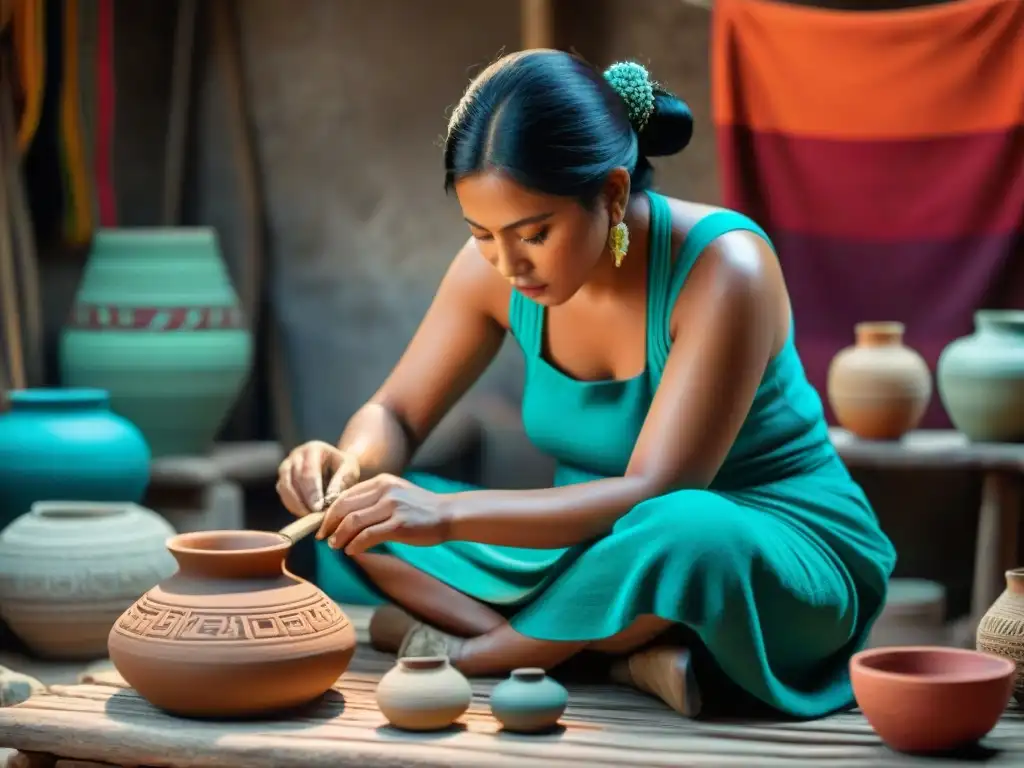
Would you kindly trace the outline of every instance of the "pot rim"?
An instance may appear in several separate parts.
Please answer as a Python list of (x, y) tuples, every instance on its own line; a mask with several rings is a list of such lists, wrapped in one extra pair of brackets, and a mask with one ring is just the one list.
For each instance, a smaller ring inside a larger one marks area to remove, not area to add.
[[(923, 686), (938, 684), (948, 685), (975, 684), (982, 682), (991, 682), (1012, 677), (1016, 672), (1016, 662), (995, 655), (979, 651), (942, 646), (923, 646), (888, 646), (863, 650), (855, 654), (850, 661), (850, 669), (865, 677), (906, 685)], [(881, 670), (869, 665), (871, 662), (883, 656), (906, 656), (919, 654), (924, 652), (963, 658), (972, 657), (983, 657), (990, 665), (989, 670), (972, 672), (954, 671), (937, 674), (919, 674)]]
[(58, 407), (83, 407), (110, 406), (110, 395), (108, 390), (94, 387), (30, 387), (21, 389), (12, 389), (7, 392), (7, 399), (11, 405)]
[(898, 321), (864, 321), (854, 324), (855, 347), (902, 347), (906, 329), (905, 324)]
[(974, 316), (976, 322), (980, 320), (988, 321), (992, 320), (999, 321), (1008, 321), (1014, 323), (1020, 323), (1024, 324), (1024, 309), (980, 309), (975, 311)]
[[(283, 553), (291, 548), (291, 540), (276, 532), (242, 529), (240, 530), (219, 530), (197, 531), (177, 534), (169, 538), (165, 544), (172, 553), (180, 552), (188, 555), (202, 555), (212, 557), (237, 557), (257, 554)], [(263, 546), (234, 547), (200, 546), (203, 542), (211, 544), (223, 543), (233, 540), (266, 541)]]
[(885, 320), (877, 321), (861, 321), (854, 324), (854, 328), (855, 332), (879, 332), (889, 334), (904, 334), (906, 327), (902, 321)]
[(543, 681), (546, 676), (546, 672), (543, 668), (537, 667), (525, 667), (514, 669), (510, 675), (511, 678), (521, 682), (534, 683)]
[(433, 671), (445, 668), (449, 666), (449, 657), (442, 655), (435, 655), (433, 656), (414, 656), (402, 657), (397, 660), (398, 664), (404, 670), (415, 672), (428, 671)]
[(1004, 575), (1006, 585), (1006, 589), (1018, 594), (1022, 591), (1022, 587), (1024, 587), (1024, 567), (1017, 567), (1006, 571)]
[(55, 520), (101, 520), (121, 517), (141, 509), (140, 505), (130, 502), (105, 502), (70, 500), (52, 500), (46, 499), (31, 503), (28, 514), (40, 518)]
[(156, 235), (167, 235), (172, 234), (206, 240), (216, 235), (216, 228), (206, 225), (164, 226), (160, 225), (148, 226), (113, 227), (102, 227), (97, 229), (93, 235), (94, 239), (107, 240), (130, 240), (150, 237)]

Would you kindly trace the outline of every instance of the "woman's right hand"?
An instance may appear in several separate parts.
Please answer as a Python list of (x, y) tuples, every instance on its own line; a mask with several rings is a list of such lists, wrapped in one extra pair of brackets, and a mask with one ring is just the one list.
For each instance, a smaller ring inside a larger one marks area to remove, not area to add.
[(279, 466), (276, 489), (283, 504), (293, 515), (300, 517), (322, 510), (325, 497), (338, 494), (357, 482), (360, 476), (360, 466), (355, 456), (322, 441), (310, 441), (295, 448)]

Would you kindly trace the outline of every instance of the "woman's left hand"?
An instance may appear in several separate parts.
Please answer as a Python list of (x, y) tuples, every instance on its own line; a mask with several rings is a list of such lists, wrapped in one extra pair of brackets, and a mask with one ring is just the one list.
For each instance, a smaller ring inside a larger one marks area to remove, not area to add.
[(382, 474), (348, 488), (329, 506), (317, 535), (318, 539), (326, 539), (333, 549), (344, 549), (347, 555), (358, 555), (384, 542), (398, 542), (418, 546), (431, 546), (447, 541), (449, 523), (447, 497), (423, 489), (402, 478), (387, 474)]

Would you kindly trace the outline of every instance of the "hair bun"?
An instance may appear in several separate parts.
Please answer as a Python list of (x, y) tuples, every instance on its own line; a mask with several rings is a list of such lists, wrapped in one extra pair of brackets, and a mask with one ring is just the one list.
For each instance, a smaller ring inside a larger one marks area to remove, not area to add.
[(639, 149), (642, 154), (653, 157), (673, 155), (683, 150), (691, 140), (693, 133), (693, 116), (686, 102), (665, 90), (655, 87), (654, 109), (643, 131), (639, 133)]
[(629, 60), (610, 65), (604, 72), (605, 79), (622, 99), (627, 108), (629, 120), (638, 135), (640, 153), (646, 156), (665, 156), (677, 153), (687, 146), (693, 134), (693, 118), (687, 104), (652, 80), (647, 69), (641, 64)]

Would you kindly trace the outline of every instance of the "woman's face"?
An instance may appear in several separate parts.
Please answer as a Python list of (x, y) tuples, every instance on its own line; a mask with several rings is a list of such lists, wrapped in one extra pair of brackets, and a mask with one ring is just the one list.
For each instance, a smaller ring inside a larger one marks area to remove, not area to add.
[(609, 229), (613, 223), (606, 203), (601, 201), (589, 212), (574, 199), (537, 193), (526, 189), (498, 171), (485, 171), (465, 177), (455, 183), (455, 190), (465, 218), (481, 253), (512, 285), (534, 301), (551, 307), (570, 299), (588, 279), (596, 265), (606, 253)]

